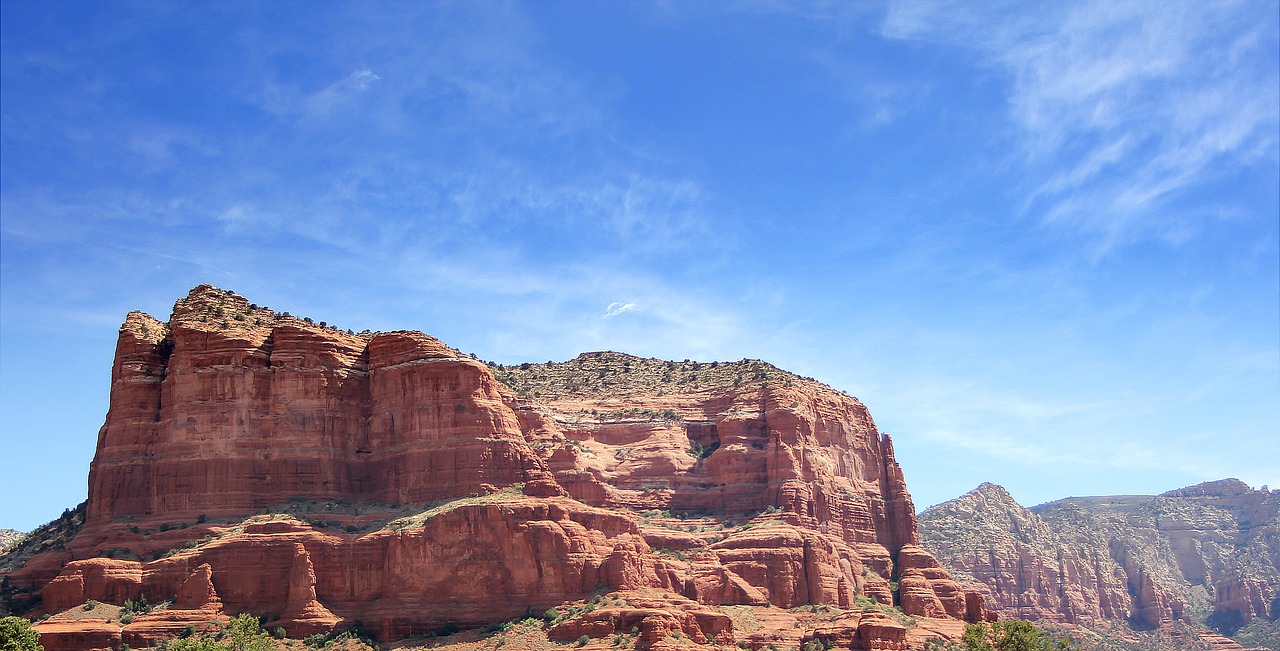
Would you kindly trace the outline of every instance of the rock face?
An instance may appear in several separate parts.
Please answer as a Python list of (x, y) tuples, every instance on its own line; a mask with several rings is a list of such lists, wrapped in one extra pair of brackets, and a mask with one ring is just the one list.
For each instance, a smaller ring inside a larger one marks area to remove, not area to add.
[(422, 333), (396, 332), (357, 336), (277, 315), (234, 295), (205, 286), (178, 302), (167, 325), (139, 312), (129, 314), (121, 330), (112, 377), (112, 401), (90, 471), (87, 534), (109, 535), (114, 519), (163, 517), (176, 522), (244, 514), (297, 497), (390, 503), (423, 503), (478, 491), (483, 483), (505, 485), (544, 477), (544, 465), (523, 440), (513, 412), (504, 403), (496, 381), (486, 367)]
[(1213, 626), (1228, 634), (1256, 619), (1280, 618), (1280, 491), (1255, 490), (1232, 478), (1157, 495), (1069, 498), (1025, 510), (1001, 487), (987, 483), (959, 498), (928, 509), (920, 517), (921, 542), (960, 577), (983, 593), (989, 606), (1007, 616), (1079, 624), (1100, 620), (1119, 620), (1147, 630), (1179, 622)]
[[(145, 595), (153, 602), (175, 598), (170, 609), (138, 617), (99, 642), (145, 645), (188, 623), (250, 612), (296, 636), (348, 626), (357, 620), (384, 640), (491, 623), (609, 590), (632, 592), (635, 603), (614, 614), (655, 636), (681, 632), (681, 639), (732, 644), (733, 625), (709, 607), (822, 604), (849, 608), (862, 598), (900, 606), (910, 615), (973, 620), (987, 617), (980, 595), (964, 592), (919, 544), (914, 508), (888, 435), (879, 432), (865, 406), (854, 398), (754, 360), (731, 363), (668, 362), (595, 352), (564, 363), (507, 367), (485, 364), (418, 332), (352, 333), (259, 307), (230, 292), (203, 285), (177, 303), (168, 322), (131, 312), (120, 329), (109, 410), (91, 468), (83, 525), (64, 546), (10, 563), (8, 607), (42, 598), (36, 614), (70, 608), (91, 599), (116, 604)], [(892, 628), (868, 620), (863, 636), (886, 649), (908, 644)], [(564, 622), (562, 634), (607, 626), (598, 619)]]

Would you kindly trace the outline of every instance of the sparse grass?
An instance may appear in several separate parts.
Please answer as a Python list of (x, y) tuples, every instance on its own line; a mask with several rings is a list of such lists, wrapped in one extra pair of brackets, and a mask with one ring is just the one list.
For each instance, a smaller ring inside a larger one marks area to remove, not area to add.
[(666, 558), (673, 558), (687, 563), (689, 560), (686, 554), (679, 550), (674, 550), (663, 548), (653, 548), (653, 553), (658, 556)]
[(814, 621), (832, 621), (839, 618), (846, 612), (838, 607), (827, 604), (807, 604), (790, 608), (789, 611), (793, 613), (811, 613), (815, 614)]
[(739, 634), (750, 633), (762, 630), (764, 626), (756, 615), (755, 607), (744, 605), (729, 605), (727, 606), (721, 606), (720, 610), (729, 617), (733, 624), (734, 631)]
[(900, 607), (883, 604), (870, 598), (860, 595), (855, 598), (855, 607), (861, 608), (863, 611), (872, 610), (877, 610), (888, 615), (904, 626), (910, 628), (917, 626), (916, 618), (905, 613)]
[(738, 529), (738, 531), (747, 531), (756, 528), (771, 526), (778, 526), (788, 524), (783, 521), (775, 519), (767, 519), (765, 520), (748, 522)]
[(387, 524), (388, 528), (396, 531), (423, 526), (429, 519), (462, 507), (504, 502), (523, 495), (523, 485), (514, 485), (486, 495), (480, 495), (454, 499), (439, 504), (419, 513), (393, 520)]

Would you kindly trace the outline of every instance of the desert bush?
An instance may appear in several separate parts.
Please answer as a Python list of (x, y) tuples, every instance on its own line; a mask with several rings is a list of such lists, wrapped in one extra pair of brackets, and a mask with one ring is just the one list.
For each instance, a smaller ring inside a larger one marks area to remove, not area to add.
[(1047, 633), (1030, 622), (1023, 620), (1003, 620), (993, 624), (981, 623), (967, 625), (962, 639), (965, 651), (1072, 651), (1079, 648), (1072, 645), (1068, 638), (1055, 639)]
[(19, 617), (12, 616), (0, 618), (0, 649), (7, 651), (43, 651), (43, 647), (39, 643), (39, 633), (32, 628), (30, 621)]

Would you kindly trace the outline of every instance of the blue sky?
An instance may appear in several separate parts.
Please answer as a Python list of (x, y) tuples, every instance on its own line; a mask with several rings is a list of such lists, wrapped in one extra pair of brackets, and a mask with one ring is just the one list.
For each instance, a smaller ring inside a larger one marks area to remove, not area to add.
[(568, 359), (583, 351), (610, 349), (671, 359), (764, 359), (858, 395), (894, 440), (918, 507), (952, 498), (987, 480), (1005, 485), (1025, 505), (1071, 495), (1156, 492), (1227, 476), (1280, 487), (1280, 80), (1280, 29), (1274, 2), (759, 2), (52, 3), (6, 0), (0, 7), (0, 425), (1, 527), (29, 529), (84, 499), (87, 469), (106, 407), (116, 329), (130, 308), (165, 317), (174, 301), (202, 281), (234, 290), (259, 303), (356, 329), (419, 328), (482, 358), (507, 363)]

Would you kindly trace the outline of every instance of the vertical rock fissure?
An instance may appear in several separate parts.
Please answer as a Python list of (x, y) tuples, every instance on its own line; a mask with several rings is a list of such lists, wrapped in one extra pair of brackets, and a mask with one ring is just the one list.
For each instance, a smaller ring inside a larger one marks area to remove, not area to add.
[(264, 340), (259, 349), (263, 355), (265, 365), (268, 369), (272, 368), (272, 355), (274, 348), (274, 343), (275, 331), (274, 327)]
[[(159, 381), (162, 387), (168, 375), (169, 362), (174, 349), (174, 342), (171, 328), (169, 332), (160, 342), (156, 343), (156, 350), (159, 366), (157, 370), (159, 375)], [(154, 422), (160, 422), (163, 403), (163, 390), (156, 391), (155, 402), (155, 409)]]

